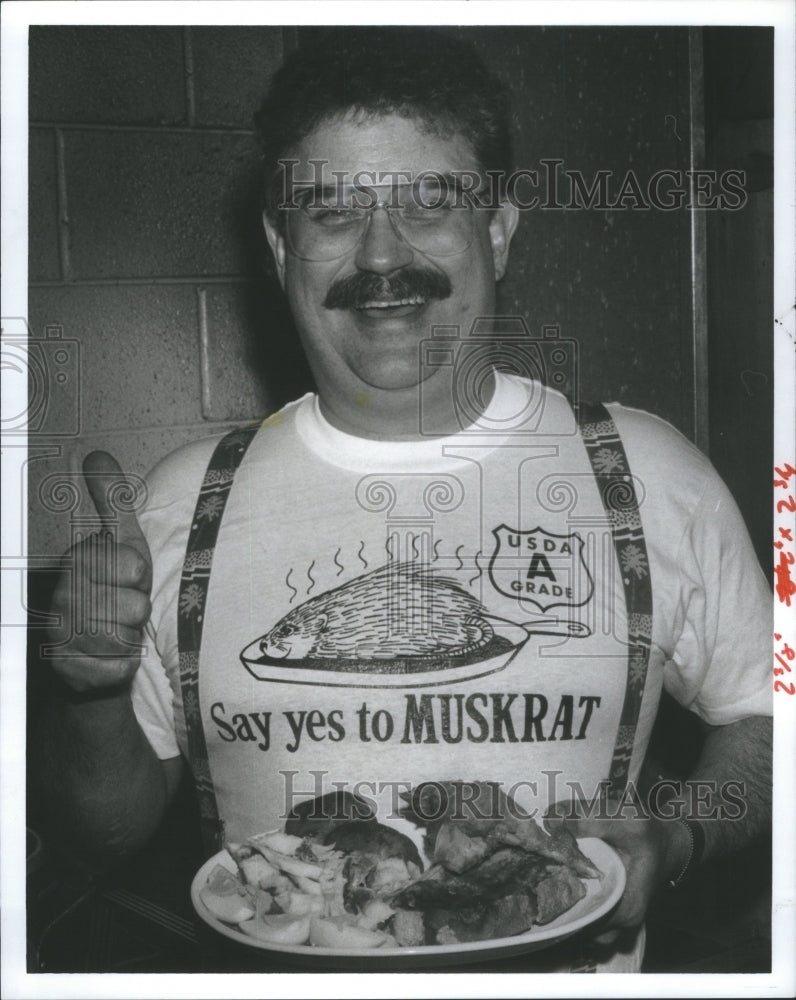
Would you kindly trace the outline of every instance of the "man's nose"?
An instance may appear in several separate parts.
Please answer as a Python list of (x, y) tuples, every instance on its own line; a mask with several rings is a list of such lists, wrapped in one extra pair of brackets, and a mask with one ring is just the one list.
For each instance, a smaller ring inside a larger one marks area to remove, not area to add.
[(358, 246), (355, 263), (360, 269), (381, 274), (386, 274), (405, 266), (413, 260), (413, 250), (396, 230), (387, 210), (382, 207), (371, 209), (363, 236)]

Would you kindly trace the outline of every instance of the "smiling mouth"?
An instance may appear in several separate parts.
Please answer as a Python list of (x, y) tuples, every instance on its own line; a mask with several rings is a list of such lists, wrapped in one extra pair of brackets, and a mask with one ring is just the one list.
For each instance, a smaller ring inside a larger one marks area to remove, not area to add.
[(391, 309), (409, 306), (420, 306), (426, 304), (427, 299), (417, 296), (391, 300), (375, 300), (364, 303), (355, 308), (362, 310), (376, 309), (383, 310)]

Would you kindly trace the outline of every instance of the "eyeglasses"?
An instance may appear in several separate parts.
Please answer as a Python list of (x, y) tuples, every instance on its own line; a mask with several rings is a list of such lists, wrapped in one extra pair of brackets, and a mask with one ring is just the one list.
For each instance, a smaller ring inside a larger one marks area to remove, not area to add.
[(458, 255), (468, 249), (473, 239), (473, 204), (468, 196), (475, 194), (441, 178), (438, 182), (391, 185), (387, 195), (378, 198), (376, 187), (338, 189), (325, 193), (311, 187), (294, 193), (295, 205), (283, 209), (286, 219), (285, 228), (288, 247), (295, 256), (308, 261), (320, 262), (335, 260), (353, 251), (364, 238), (375, 210), (384, 210), (397, 237), (419, 252), (439, 257)]

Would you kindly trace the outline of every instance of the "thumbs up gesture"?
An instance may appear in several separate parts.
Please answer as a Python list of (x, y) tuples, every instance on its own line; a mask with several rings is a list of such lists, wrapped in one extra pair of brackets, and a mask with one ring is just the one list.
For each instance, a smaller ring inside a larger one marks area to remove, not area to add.
[(96, 451), (88, 455), (83, 464), (85, 481), (100, 522), (100, 531), (73, 546), (67, 554), (72, 560), (71, 571), (62, 572), (55, 589), (51, 612), (59, 617), (60, 625), (49, 630), (55, 647), (53, 665), (56, 672), (72, 690), (83, 694), (128, 685), (139, 665), (144, 626), (151, 612), (152, 560), (146, 540), (134, 513), (121, 511), (110, 503), (114, 493), (127, 485), (123, 472), (114, 458), (106, 452)]

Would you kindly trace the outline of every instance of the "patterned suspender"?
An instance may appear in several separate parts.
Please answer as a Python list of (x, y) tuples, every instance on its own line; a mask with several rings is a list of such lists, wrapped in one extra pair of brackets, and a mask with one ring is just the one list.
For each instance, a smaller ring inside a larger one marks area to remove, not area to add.
[[(649, 660), (652, 629), (652, 595), (646, 546), (633, 481), (619, 434), (606, 408), (601, 403), (581, 403), (578, 417), (580, 430), (609, 522), (623, 580), (628, 622), (628, 655), (625, 694), (609, 775), (609, 794), (619, 794), (625, 789)], [(190, 760), (198, 795), (204, 847), (208, 856), (223, 847), (223, 826), (219, 817), (200, 712), (198, 677), (204, 611), (216, 539), (235, 473), (260, 424), (230, 432), (216, 447), (202, 483), (189, 535), (180, 586), (178, 632), (180, 677)]]
[(582, 403), (578, 415), (580, 430), (609, 522), (623, 582), (628, 624), (628, 654), (625, 692), (609, 775), (609, 795), (621, 794), (626, 785), (650, 654), (653, 617), (652, 593), (648, 556), (633, 480), (623, 445), (613, 420), (602, 403)]
[(219, 817), (200, 711), (198, 674), (206, 598), (209, 586), (213, 554), (223, 513), (237, 469), (260, 424), (229, 432), (216, 446), (203, 480), (189, 533), (180, 585), (178, 611), (178, 640), (180, 680), (190, 763), (198, 796), (202, 841), (205, 852), (209, 857), (223, 847), (223, 825)]
[[(621, 795), (627, 784), (628, 774), (650, 655), (652, 628), (652, 594), (647, 550), (633, 481), (624, 447), (613, 420), (603, 404), (581, 402), (578, 412), (579, 427), (611, 529), (613, 542), (622, 576), (628, 624), (628, 646), (625, 694), (608, 777), (608, 796)], [(569, 970), (574, 973), (596, 973), (597, 963), (593, 940), (578, 934), (573, 940), (574, 955)]]

